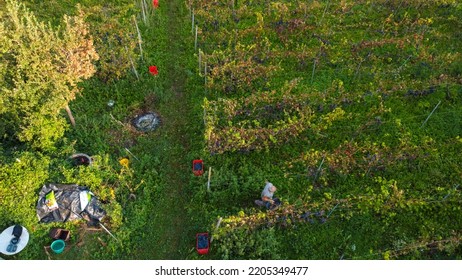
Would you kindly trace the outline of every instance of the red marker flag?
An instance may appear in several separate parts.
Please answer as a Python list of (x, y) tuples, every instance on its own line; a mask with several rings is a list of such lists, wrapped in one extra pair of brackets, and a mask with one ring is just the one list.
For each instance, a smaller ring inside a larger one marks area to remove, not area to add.
[(158, 2), (160, 1), (157, 0), (153, 0), (152, 4), (153, 2), (153, 7), (156, 8), (158, 8), (159, 4)]
[(157, 66), (149, 66), (149, 70), (150, 74), (155, 75), (153, 76), (158, 75), (158, 71)]

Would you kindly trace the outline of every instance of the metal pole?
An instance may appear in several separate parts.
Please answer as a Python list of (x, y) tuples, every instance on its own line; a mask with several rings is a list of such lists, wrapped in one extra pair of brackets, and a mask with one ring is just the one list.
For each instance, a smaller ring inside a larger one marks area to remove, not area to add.
[(194, 19), (195, 17), (194, 12), (194, 8), (192, 11), (192, 32), (194, 32)]
[(207, 191), (210, 192), (210, 186), (211, 176), (211, 172), (212, 168), (210, 167), (209, 167), (208, 180), (207, 187)]
[[(216, 225), (215, 231), (218, 230), (219, 227), (221, 223), (223, 218), (221, 217), (220, 217)], [(213, 234), (210, 240), (210, 243), (212, 243), (213, 239)]]
[(137, 160), (139, 161), (139, 160), (131, 151), (126, 148), (124, 148), (125, 150)]
[(197, 42), (198, 32), (198, 28), (196, 24), (195, 29), (195, 51), (197, 48)]
[(423, 123), (420, 128), (422, 128), (426, 123), (437, 108), (440, 104), (441, 102), (440, 100), (438, 103), (434, 108), (427, 118)]
[(198, 64), (199, 68), (198, 66), (199, 70), (199, 75), (201, 71), (201, 51), (199, 48), (198, 57), (198, 62), (199, 66)]
[(99, 223), (99, 224), (108, 234), (119, 242), (121, 241), (115, 237), (102, 223)]

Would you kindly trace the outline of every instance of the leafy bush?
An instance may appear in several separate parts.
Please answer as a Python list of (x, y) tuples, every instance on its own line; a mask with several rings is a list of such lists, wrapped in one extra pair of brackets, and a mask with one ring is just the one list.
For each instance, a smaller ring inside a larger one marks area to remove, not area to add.
[(15, 223), (19, 223), (23, 225), (32, 232), (36, 228), (37, 218), (35, 209), (38, 197), (38, 191), (47, 179), (49, 175), (48, 169), (50, 164), (50, 159), (47, 157), (28, 152), (14, 154), (11, 158), (5, 159), (4, 164), (0, 165), (0, 200), (2, 201), (0, 209), (0, 229)]
[(77, 16), (72, 17), (64, 16), (63, 25), (60, 29), (54, 30), (51, 26), (37, 20), (35, 16), (22, 4), (9, 0), (6, 6), (6, 11), (2, 16), (2, 24), (0, 29), (3, 46), (1, 53), (0, 79), (3, 85), (0, 97), (0, 114), (4, 120), (1, 124), (6, 126), (8, 130), (1, 128), (8, 133), (1, 136), (6, 138), (11, 137), (27, 143), (32, 147), (44, 150), (51, 150), (55, 142), (64, 134), (65, 122), (60, 113), (60, 109), (66, 109), (73, 122), (68, 104), (75, 96), (79, 89), (77, 84), (93, 75), (95, 69), (92, 63), (99, 58), (95, 51), (92, 39), (88, 31), (88, 26), (83, 19), (83, 13), (79, 10)]
[(136, 52), (138, 40), (133, 20), (130, 16), (130, 11), (114, 5), (105, 5), (103, 6), (95, 6), (87, 8), (87, 13), (91, 15), (92, 28), (91, 32), (95, 39), (95, 47), (100, 57), (97, 66), (98, 70), (96, 75), (102, 82), (110, 83), (125, 76), (127, 71), (135, 66), (139, 56)]
[(234, 231), (228, 235), (220, 237), (220, 239), (216, 240), (218, 244), (217, 253), (220, 257), (220, 258), (225, 260), (232, 259), (281, 259), (281, 247), (280, 242), (276, 236), (276, 228), (267, 228), (269, 229), (264, 229), (257, 232), (250, 232), (246, 230), (238, 230)]

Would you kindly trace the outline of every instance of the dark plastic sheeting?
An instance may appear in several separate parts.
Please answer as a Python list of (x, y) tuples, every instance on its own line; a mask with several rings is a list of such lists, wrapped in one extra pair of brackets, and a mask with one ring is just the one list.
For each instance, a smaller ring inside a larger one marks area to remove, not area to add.
[[(39, 221), (44, 223), (55, 222), (64, 222), (82, 219), (93, 222), (99, 222), (106, 214), (96, 197), (92, 196), (88, 204), (85, 209), (81, 209), (80, 200), (80, 191), (90, 191), (87, 187), (74, 184), (70, 185), (50, 183), (44, 185), (39, 193), (39, 197), (36, 209)], [(54, 191), (55, 197), (59, 208), (51, 211), (45, 203), (45, 197), (50, 191)]]

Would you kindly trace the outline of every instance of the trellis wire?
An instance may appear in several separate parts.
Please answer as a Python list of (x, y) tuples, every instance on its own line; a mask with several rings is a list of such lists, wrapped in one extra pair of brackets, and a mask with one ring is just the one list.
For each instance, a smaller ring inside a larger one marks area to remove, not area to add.
[[(304, 205), (304, 209), (284, 209), (276, 210), (279, 212), (274, 212), (271, 216), (267, 216), (263, 219), (259, 219), (258, 221), (253, 223), (253, 225), (256, 228), (264, 224), (273, 223), (278, 223), (281, 219), (281, 217), (288, 217), (292, 216), (292, 219), (294, 214), (300, 214), (304, 212), (309, 212), (310, 210), (309, 205)], [(350, 210), (350, 208), (355, 205), (359, 205), (362, 201), (356, 202), (352, 202), (346, 199), (338, 199), (333, 203), (338, 202), (330, 211), (327, 217), (329, 217), (332, 213), (340, 204), (345, 203), (349, 203), (345, 209), (346, 210)], [(441, 199), (435, 200), (434, 196), (426, 199), (416, 200), (420, 202), (433, 203), (445, 203), (445, 199)], [(245, 220), (242, 224), (234, 224), (235, 228), (239, 228), (242, 226), (250, 226)], [(314, 208), (318, 209), (322, 209), (323, 207), (322, 205), (318, 205)], [(361, 196), (362, 199), (366, 199), (370, 196)], [(462, 202), (462, 200), (456, 200), (450, 202)], [(303, 220), (300, 215), (298, 218)], [(283, 211), (286, 210), (286, 212)], [(250, 218), (250, 216), (247, 217)]]

